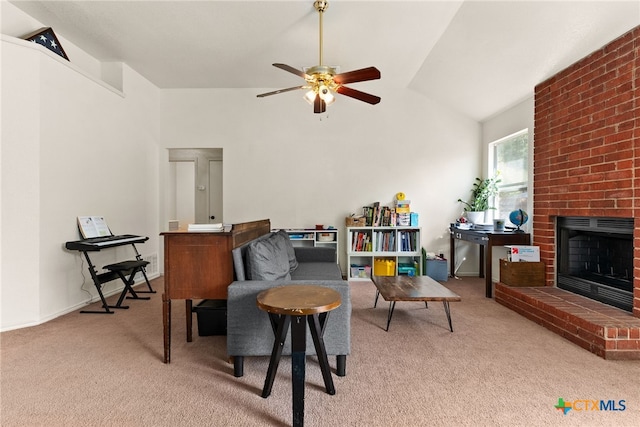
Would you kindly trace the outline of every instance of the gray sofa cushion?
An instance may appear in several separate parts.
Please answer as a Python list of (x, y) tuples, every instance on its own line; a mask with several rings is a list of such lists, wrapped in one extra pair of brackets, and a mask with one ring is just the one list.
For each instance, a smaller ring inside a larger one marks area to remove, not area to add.
[(334, 262), (304, 262), (299, 264), (298, 268), (295, 271), (291, 272), (291, 280), (342, 280), (342, 275), (338, 264)]
[(264, 280), (269, 281), (283, 279), (289, 280), (291, 277), (290, 273), (289, 260), (286, 249), (283, 242), (279, 239), (273, 238), (269, 238), (252, 242), (248, 246), (246, 254), (246, 259), (248, 266), (247, 271), (249, 280)]
[(298, 262), (294, 248), (289, 236), (290, 235), (283, 230), (279, 230), (274, 236), (278, 245), (282, 244), (287, 252), (289, 263), (290, 272), (293, 272), (298, 266)]

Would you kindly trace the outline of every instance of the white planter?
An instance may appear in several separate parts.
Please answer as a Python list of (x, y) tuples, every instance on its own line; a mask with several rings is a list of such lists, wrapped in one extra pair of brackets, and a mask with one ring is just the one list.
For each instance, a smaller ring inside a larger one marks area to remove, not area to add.
[(480, 224), (484, 223), (485, 217), (485, 211), (468, 211), (467, 210), (466, 215), (468, 221), (474, 224)]

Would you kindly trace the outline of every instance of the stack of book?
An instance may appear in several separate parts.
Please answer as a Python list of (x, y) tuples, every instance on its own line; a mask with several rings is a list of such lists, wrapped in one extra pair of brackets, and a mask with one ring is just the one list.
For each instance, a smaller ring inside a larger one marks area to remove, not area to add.
[(410, 217), (411, 210), (410, 207), (410, 200), (402, 199), (404, 200), (396, 200), (396, 204), (395, 208), (397, 225), (402, 226), (408, 226), (411, 224)]
[(378, 227), (379, 226), (396, 226), (396, 209), (386, 206), (381, 206), (379, 202), (375, 202), (371, 206), (367, 206), (363, 207), (363, 215), (366, 219), (366, 225)]
[(224, 231), (224, 227), (222, 223), (219, 223), (215, 224), (188, 224), (188, 231), (191, 232), (220, 232)]

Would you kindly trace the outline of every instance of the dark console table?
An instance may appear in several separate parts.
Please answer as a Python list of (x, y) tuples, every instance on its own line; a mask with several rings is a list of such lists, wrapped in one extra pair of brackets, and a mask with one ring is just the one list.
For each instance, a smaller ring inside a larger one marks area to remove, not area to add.
[(485, 277), (486, 295), (487, 299), (492, 297), (492, 246), (519, 245), (530, 245), (530, 234), (522, 232), (504, 231), (505, 232), (488, 231), (466, 230), (459, 229), (455, 227), (450, 227), (450, 275), (455, 277), (455, 240), (462, 240), (480, 245), (479, 260), (479, 277)]

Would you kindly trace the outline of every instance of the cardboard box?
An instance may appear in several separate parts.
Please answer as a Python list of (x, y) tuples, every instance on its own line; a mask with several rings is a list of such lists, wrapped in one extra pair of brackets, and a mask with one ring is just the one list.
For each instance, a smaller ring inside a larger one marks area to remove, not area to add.
[(500, 282), (506, 285), (516, 287), (537, 287), (545, 285), (545, 270), (543, 262), (511, 262), (505, 259), (500, 259)]
[(507, 260), (514, 262), (522, 261), (531, 262), (540, 262), (540, 253), (539, 248), (540, 247), (536, 246), (509, 245), (511, 246), (505, 246), (507, 249)]

